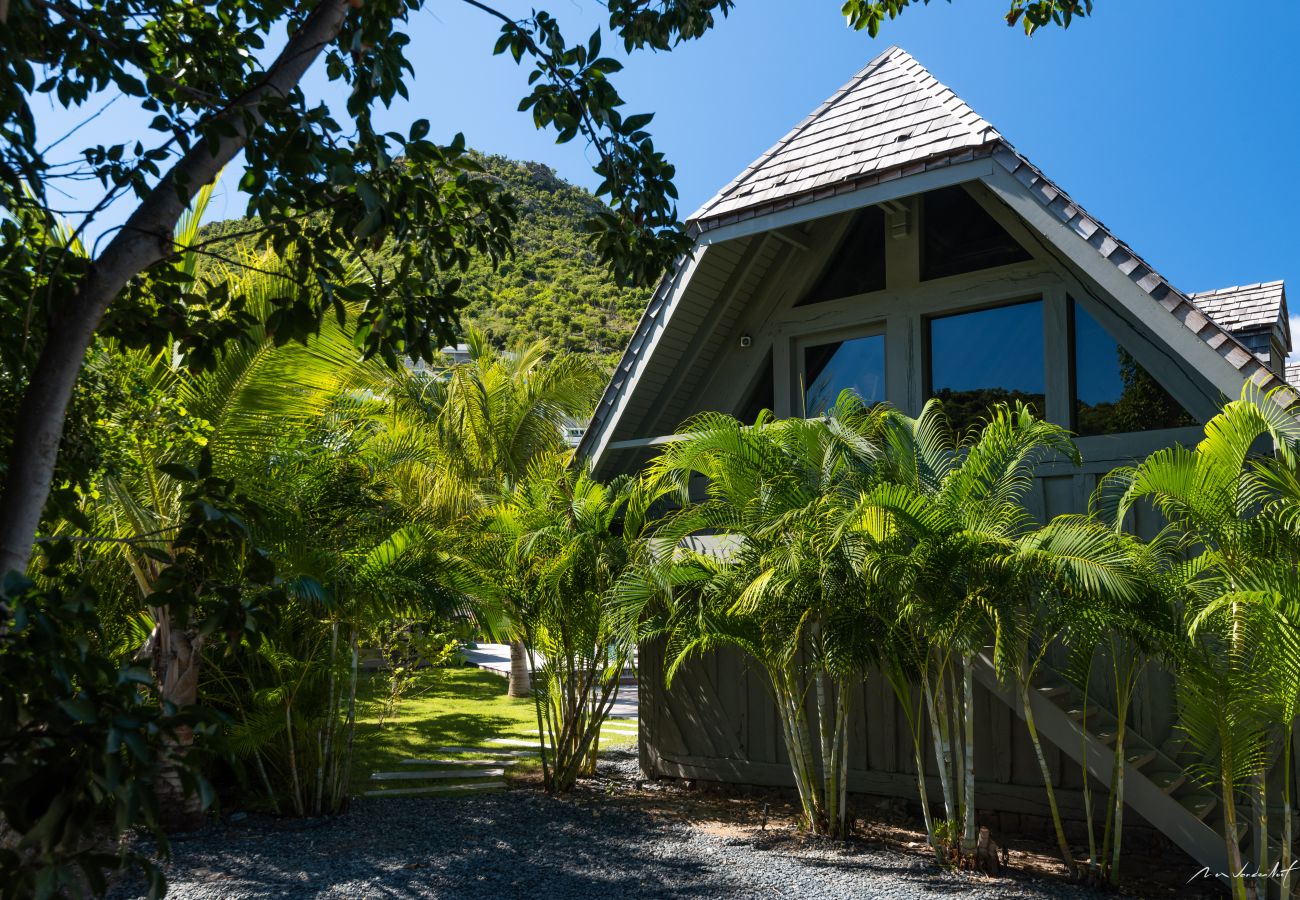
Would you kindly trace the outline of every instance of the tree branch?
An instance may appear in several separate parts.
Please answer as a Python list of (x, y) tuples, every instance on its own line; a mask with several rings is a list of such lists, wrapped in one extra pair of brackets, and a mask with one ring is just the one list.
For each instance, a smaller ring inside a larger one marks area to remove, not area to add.
[(287, 97), (319, 54), (339, 33), (351, 8), (350, 0), (320, 0), (290, 37), (281, 53), (255, 86), (208, 123), (211, 138), (197, 141), (152, 189), (89, 270), (76, 293), (57, 313), (17, 414), (4, 492), (0, 502), (0, 572), (26, 570), (32, 545), (51, 486), (67, 408), (87, 349), (107, 309), (132, 277), (172, 254), (172, 231), (198, 189), (211, 182), (246, 144), (249, 134), (264, 121), (260, 108), (265, 101)]

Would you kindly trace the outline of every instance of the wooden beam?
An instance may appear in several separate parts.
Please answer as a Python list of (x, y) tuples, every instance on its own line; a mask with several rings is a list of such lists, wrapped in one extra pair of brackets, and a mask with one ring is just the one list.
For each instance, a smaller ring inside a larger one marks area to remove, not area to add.
[(713, 337), (718, 322), (736, 299), (742, 286), (767, 247), (770, 235), (764, 234), (753, 238), (693, 334), (688, 345), (679, 357), (672, 376), (660, 386), (651, 409), (658, 411), (658, 419), (651, 423), (651, 428), (657, 427), (665, 412), (671, 405), (681, 384), (692, 369), (705, 343)]
[(688, 252), (688, 262), (680, 267), (672, 284), (666, 287), (667, 294), (657, 315), (651, 318), (648, 308), (632, 337), (633, 342), (641, 338), (645, 343), (632, 360), (632, 368), (599, 425), (595, 443), (587, 453), (593, 470), (598, 470), (605, 449), (639, 381), (670, 318), (688, 287), (692, 276), (707, 255), (708, 248), (697, 244)]
[(967, 162), (947, 165), (819, 200), (806, 203), (704, 231), (696, 243), (703, 245), (711, 245), (781, 228), (904, 197), (985, 177), (992, 173), (995, 165), (991, 159), (978, 159)]

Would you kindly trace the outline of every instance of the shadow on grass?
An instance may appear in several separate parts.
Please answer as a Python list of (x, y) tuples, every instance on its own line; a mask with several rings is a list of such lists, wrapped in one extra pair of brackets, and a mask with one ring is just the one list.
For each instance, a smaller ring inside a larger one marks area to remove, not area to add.
[(402, 700), (395, 713), (382, 728), (377, 724), (384, 684), (382, 677), (372, 676), (360, 686), (360, 714), (356, 732), (351, 783), (355, 794), (371, 786), (370, 779), (372, 772), (390, 770), (405, 759), (434, 757), (442, 746), (490, 746), (493, 738), (532, 739), (537, 728), (533, 701), (506, 697), (507, 679), (478, 669), (449, 669), (441, 671), (435, 684), (429, 689)]
[[(435, 700), (439, 698), (463, 701), (494, 701), (505, 697), (508, 686), (508, 680), (495, 674), (478, 669), (463, 668), (445, 670), (444, 674), (424, 696)], [(526, 700), (521, 702), (528, 703), (531, 709), (531, 702)]]

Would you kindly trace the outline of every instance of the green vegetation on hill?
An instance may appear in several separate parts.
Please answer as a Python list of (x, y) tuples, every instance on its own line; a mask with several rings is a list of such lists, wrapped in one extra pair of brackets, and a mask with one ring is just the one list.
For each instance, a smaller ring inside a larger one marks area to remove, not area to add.
[[(462, 325), (480, 327), (498, 346), (544, 338), (554, 347), (596, 357), (605, 368), (613, 367), (647, 301), (647, 290), (620, 288), (614, 285), (595, 253), (590, 249), (582, 226), (604, 206), (588, 192), (558, 177), (549, 167), (538, 163), (513, 161), (499, 156), (479, 156), (489, 178), (501, 180), (517, 202), (519, 217), (515, 227), (515, 255), (493, 271), (488, 259), (475, 259), (463, 280), (462, 294), (468, 302), (462, 313)], [(227, 220), (207, 224), (202, 231), (205, 239), (244, 232), (248, 225), (240, 220)]]
[(535, 163), (521, 163), (490, 156), (483, 161), (492, 176), (502, 179), (519, 202), (519, 220), (516, 227), (516, 255), (493, 272), (485, 260), (476, 261), (466, 279), (464, 291), (469, 303), (464, 312), (464, 322), (482, 328), (496, 341), (509, 344), (516, 336), (525, 339), (546, 338), (554, 348), (595, 355), (611, 367), (623, 349), (648, 298), (645, 290), (616, 288), (588, 244), (582, 225), (603, 207), (590, 193), (559, 178), (549, 167)]

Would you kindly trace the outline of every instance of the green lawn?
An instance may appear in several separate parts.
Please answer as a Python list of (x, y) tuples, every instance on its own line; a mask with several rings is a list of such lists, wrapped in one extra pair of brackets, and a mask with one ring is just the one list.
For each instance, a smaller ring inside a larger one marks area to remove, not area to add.
[[(401, 768), (402, 759), (434, 757), (439, 746), (486, 746), (493, 737), (536, 741), (536, 716), (532, 700), (507, 698), (507, 680), (499, 675), (473, 668), (442, 669), (433, 688), (403, 700), (394, 716), (381, 729), (376, 722), (380, 708), (375, 696), (383, 680), (368, 676), (359, 687), (359, 708), (352, 772), (353, 794), (375, 787), (370, 780), (371, 773)], [(634, 738), (606, 733), (601, 746), (634, 744)], [(535, 761), (514, 762), (513, 767), (522, 770), (536, 766)]]

